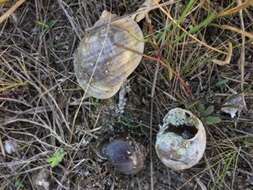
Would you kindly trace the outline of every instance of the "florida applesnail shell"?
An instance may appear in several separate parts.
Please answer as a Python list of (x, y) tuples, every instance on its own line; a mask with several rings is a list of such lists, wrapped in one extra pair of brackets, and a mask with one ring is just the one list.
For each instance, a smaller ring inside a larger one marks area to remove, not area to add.
[[(135, 51), (143, 53), (144, 49), (143, 33), (137, 23), (129, 17), (109, 23), (111, 19), (117, 16), (105, 11), (104, 11), (99, 20), (95, 25), (98, 25), (98, 28), (94, 28), (90, 33), (86, 33), (85, 37), (81, 42), (76, 53), (74, 63), (74, 67), (78, 82), (84, 89), (88, 88), (86, 96), (90, 96), (101, 99), (111, 98), (120, 88), (125, 79), (133, 72), (140, 62), (142, 58), (141, 54), (136, 54)], [(122, 45), (134, 50), (130, 51), (118, 46), (118, 45)]]
[(158, 156), (161, 161), (168, 167), (174, 170), (182, 170), (190, 168), (198, 163), (202, 157), (204, 153), (206, 145), (206, 133), (203, 125), (201, 121), (194, 115), (189, 111), (180, 108), (176, 108), (169, 111), (166, 115), (163, 120), (163, 124), (160, 129), (157, 135), (155, 148)]
[(86, 32), (84, 37), (81, 41), (74, 55), (74, 68), (77, 80), (81, 87), (86, 90), (86, 97), (93, 97), (103, 99), (109, 98), (116, 94), (125, 80), (135, 69), (141, 61), (144, 50), (144, 39), (142, 31), (137, 22), (143, 19), (147, 13), (144, 8), (149, 8), (159, 2), (159, 0), (146, 0), (138, 11), (131, 16), (120, 18), (118, 16), (107, 11), (103, 12), (100, 18), (90, 30)]
[(135, 174), (142, 170), (144, 168), (145, 154), (146, 156), (144, 147), (140, 144), (131, 139), (128, 139), (118, 138), (106, 144), (102, 147), (102, 155), (107, 158), (110, 162), (115, 168), (118, 171), (123, 174), (130, 175)]

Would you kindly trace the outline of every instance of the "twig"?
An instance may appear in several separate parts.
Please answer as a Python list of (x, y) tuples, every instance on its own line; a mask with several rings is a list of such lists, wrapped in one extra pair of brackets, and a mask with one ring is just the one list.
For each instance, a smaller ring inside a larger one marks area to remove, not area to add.
[(195, 178), (197, 184), (198, 184), (201, 190), (207, 190), (207, 188), (205, 184), (197, 177), (196, 176), (196, 180)]
[(0, 148), (2, 153), (5, 158), (6, 156), (5, 151), (2, 140), (1, 135), (0, 137)]
[(228, 52), (226, 57), (224, 61), (215, 59), (212, 60), (213, 62), (214, 63), (221, 66), (229, 64), (231, 60), (233, 51), (232, 43), (230, 41), (228, 44)]
[(213, 24), (213, 26), (220, 28), (224, 30), (230, 30), (230, 31), (238, 33), (245, 36), (246, 37), (251, 38), (249, 39), (253, 40), (253, 33), (249, 32), (246, 31), (232, 26), (226, 25), (219, 25)]
[(58, 0), (58, 3), (61, 8), (62, 9), (64, 13), (71, 25), (76, 35), (79, 39), (80, 40), (81, 38), (80, 33), (77, 28), (76, 25), (75, 21), (74, 20), (69, 14), (67, 10), (66, 10), (64, 6), (64, 2), (62, 0)]
[[(240, 155), (241, 151), (241, 147), (239, 147), (237, 151), (237, 153), (235, 161), (235, 167), (233, 169), (233, 175), (231, 185), (232, 188), (230, 189), (234, 189), (234, 184), (236, 179), (234, 178), (236, 178), (236, 174), (238, 167), (238, 162)], [(241, 1), (239, 0), (238, 0), (239, 2)]]
[[(241, 79), (241, 92), (245, 91), (244, 90), (244, 78), (245, 68), (244, 70), (245, 66), (245, 26), (243, 17), (243, 13), (241, 9), (239, 13), (240, 18), (241, 28), (242, 31), (241, 36), (242, 40), (241, 53), (240, 59), (239, 64), (240, 62)], [(242, 4), (241, 0), (237, 0), (238, 6), (242, 5)]]
[[(157, 79), (159, 71), (160, 66), (161, 52), (161, 47), (159, 47), (157, 43), (153, 40), (154, 42), (155, 47), (156, 45), (157, 51), (156, 69), (155, 71), (153, 80), (152, 84), (151, 95), (151, 100), (150, 117), (150, 131), (149, 135), (150, 141), (150, 189), (153, 190), (154, 188), (154, 181), (153, 176), (154, 171), (153, 164), (153, 151), (152, 153), (153, 147), (152, 139), (153, 137), (153, 121), (154, 103), (154, 99), (156, 87)], [(154, 32), (154, 31), (153, 27), (150, 21), (149, 25), (150, 31)], [(164, 40), (161, 45), (162, 47), (164, 44)]]
[(150, 177), (151, 185), (150, 183), (151, 188), (149, 189), (153, 190), (154, 188), (153, 171), (153, 162), (152, 145), (153, 147), (152, 142), (153, 130), (152, 125), (153, 127), (153, 119), (154, 103), (154, 98), (156, 86), (156, 84), (159, 68), (160, 65), (158, 61), (157, 60), (156, 67), (156, 68), (153, 81), (152, 86), (151, 97), (151, 101), (150, 118), (150, 138), (149, 136), (150, 140)]
[(13, 14), (16, 9), (23, 4), (26, 0), (20, 0), (18, 1), (7, 11), (0, 17), (0, 24), (4, 21), (10, 16), (12, 15), (10, 14)]
[(235, 7), (222, 12), (218, 14), (218, 17), (222, 17), (234, 14), (239, 12), (242, 11), (242, 10), (247, 8), (253, 4), (252, 1), (253, 0), (247, 0), (243, 3), (240, 3), (239, 5)]

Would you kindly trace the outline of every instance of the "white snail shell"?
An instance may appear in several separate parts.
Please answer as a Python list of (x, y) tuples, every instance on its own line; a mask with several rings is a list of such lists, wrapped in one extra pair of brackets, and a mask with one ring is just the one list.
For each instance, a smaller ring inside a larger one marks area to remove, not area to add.
[(101, 99), (109, 98), (118, 92), (122, 84), (135, 69), (141, 61), (144, 50), (144, 43), (142, 30), (132, 17), (128, 17), (117, 19), (117, 16), (107, 11), (104, 11), (99, 19), (91, 30), (85, 34), (84, 38), (81, 41), (74, 56), (74, 68), (77, 80), (81, 87), (87, 91), (86, 97), (93, 97)]
[(174, 170), (182, 170), (190, 168), (198, 163), (202, 157), (205, 151), (206, 145), (206, 133), (203, 125), (201, 121), (194, 115), (189, 111), (180, 108), (176, 108), (169, 111), (166, 115), (163, 120), (163, 124), (160, 129), (157, 135), (155, 148), (158, 156), (161, 161), (168, 167)]

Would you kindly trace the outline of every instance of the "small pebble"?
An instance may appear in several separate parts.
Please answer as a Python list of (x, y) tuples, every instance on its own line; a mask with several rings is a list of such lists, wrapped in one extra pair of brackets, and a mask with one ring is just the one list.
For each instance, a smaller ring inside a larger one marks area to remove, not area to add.
[(16, 152), (17, 150), (17, 145), (16, 141), (12, 140), (6, 140), (4, 143), (4, 148), (6, 153), (8, 154), (12, 154)]
[(41, 169), (43, 170), (40, 170), (38, 174), (36, 175), (38, 176), (35, 176), (34, 180), (36, 188), (40, 190), (49, 190), (49, 188), (50, 184), (48, 180), (49, 176), (49, 172), (45, 169)]

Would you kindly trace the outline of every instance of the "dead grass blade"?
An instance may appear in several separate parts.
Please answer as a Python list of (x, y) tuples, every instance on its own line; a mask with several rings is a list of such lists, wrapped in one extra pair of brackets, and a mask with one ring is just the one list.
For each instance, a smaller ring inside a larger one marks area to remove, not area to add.
[(197, 42), (202, 45), (212, 50), (223, 54), (227, 54), (227, 53), (211, 46), (200, 40), (191, 34), (179, 24), (178, 23), (163, 7), (159, 5), (160, 10), (165, 14), (168, 18), (169, 19), (179, 28), (189, 36)]
[(253, 40), (253, 33), (245, 31), (243, 31), (243, 30), (232, 26), (226, 25), (213, 25), (216, 27), (220, 28), (224, 30), (229, 30), (233, 32), (235, 32), (239, 34), (244, 35), (246, 37), (251, 38), (249, 39)]
[(227, 47), (228, 51), (227, 55), (224, 61), (216, 59), (211, 60), (214, 62), (212, 63), (214, 63), (221, 66), (226, 65), (230, 63), (233, 51), (233, 47), (231, 42), (228, 43), (228, 49)]
[(26, 0), (20, 0), (18, 1), (7, 11), (0, 17), (0, 24), (4, 21), (15, 12), (15, 10), (23, 4)]
[(126, 49), (126, 50), (131, 51), (135, 53), (143, 56), (143, 58), (153, 61), (160, 63), (161, 65), (167, 69), (170, 74), (171, 72), (171, 75), (175, 76), (180, 82), (180, 83), (187, 93), (188, 95), (192, 95), (192, 94), (191, 90), (187, 84), (177, 71), (173, 70), (167, 63), (162, 60), (162, 59), (146, 55), (132, 49), (123, 45), (119, 44), (116, 43), (116, 47), (117, 45), (118, 47)]
[[(245, 66), (245, 25), (243, 16), (243, 12), (241, 9), (239, 13), (240, 19), (242, 33), (241, 36), (242, 39), (241, 54), (239, 62), (241, 73), (241, 90), (243, 93), (244, 89), (244, 82)], [(238, 5), (241, 5), (242, 4), (241, 0), (237, 0)]]
[(1, 5), (5, 4), (8, 0), (0, 0), (0, 5)]
[(219, 16), (217, 17), (222, 17), (231, 15), (239, 12), (244, 9), (248, 8), (248, 7), (253, 5), (253, 1), (252, 0), (248, 0), (243, 3), (233, 8), (223, 11), (217, 15)]
[(5, 151), (2, 140), (1, 135), (0, 138), (0, 148), (3, 156), (6, 157)]

